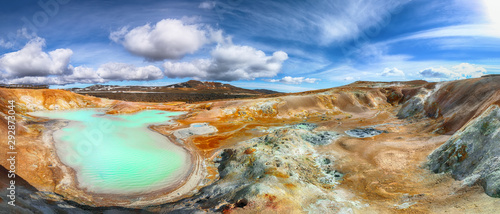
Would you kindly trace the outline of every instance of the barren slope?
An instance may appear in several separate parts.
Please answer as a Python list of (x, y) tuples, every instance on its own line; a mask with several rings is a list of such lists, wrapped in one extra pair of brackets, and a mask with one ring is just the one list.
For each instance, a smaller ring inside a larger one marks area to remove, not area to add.
[[(499, 199), (487, 196), (480, 185), (466, 185), (447, 174), (435, 174), (426, 167), (427, 156), (444, 143), (455, 133), (494, 104), (499, 104), (500, 80), (498, 76), (441, 83), (429, 83), (422, 81), (383, 83), (360, 82), (342, 87), (292, 94), (274, 95), (253, 99), (227, 100), (189, 104), (178, 103), (160, 104), (106, 101), (77, 95), (68, 92), (60, 96), (69, 96), (68, 106), (72, 99), (93, 101), (94, 105), (108, 108), (109, 113), (133, 112), (146, 109), (181, 110), (189, 113), (177, 119), (178, 124), (151, 126), (153, 130), (160, 132), (172, 140), (183, 143), (206, 164), (204, 179), (192, 192), (183, 195), (183, 199), (170, 202), (137, 207), (155, 212), (168, 211), (199, 211), (249, 213), (320, 212), (391, 213), (451, 212), (492, 213), (500, 204)], [(39, 190), (57, 192), (64, 198), (88, 205), (109, 206), (117, 201), (89, 196), (77, 189), (59, 189), (54, 186), (70, 174), (48, 167), (47, 157), (50, 153), (50, 145), (27, 148), (20, 167), (25, 172), (19, 174)], [(27, 145), (42, 144), (40, 138), (46, 131), (47, 123), (32, 123), (38, 119), (26, 118), (27, 135), (20, 139)], [(218, 132), (179, 139), (174, 134), (176, 130), (188, 128), (194, 123), (207, 123), (216, 128)], [(13, 96), (26, 106), (32, 102), (21, 99), (22, 95), (35, 97), (44, 95), (42, 91), (14, 91), (6, 90), (0, 92)], [(375, 137), (357, 137), (349, 134), (351, 129), (366, 130), (380, 130)], [(54, 109), (58, 101), (48, 97), (41, 106)], [(36, 169), (31, 167), (40, 161)], [(78, 108), (87, 105), (73, 105)]]

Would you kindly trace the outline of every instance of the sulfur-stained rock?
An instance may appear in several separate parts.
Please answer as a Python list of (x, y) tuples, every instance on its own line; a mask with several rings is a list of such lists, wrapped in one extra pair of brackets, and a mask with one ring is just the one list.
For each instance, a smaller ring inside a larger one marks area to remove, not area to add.
[(297, 129), (303, 129), (311, 131), (312, 130), (318, 127), (318, 125), (311, 123), (298, 123), (300, 124), (296, 124), (292, 126), (292, 128)]
[(336, 133), (331, 131), (319, 131), (315, 132), (311, 132), (302, 134), (302, 139), (314, 145), (326, 145), (331, 143), (334, 139), (338, 138), (339, 134)]
[(424, 112), (424, 107), (425, 97), (415, 96), (406, 102), (396, 116), (400, 119), (404, 119), (418, 115), (422, 115)]
[[(202, 211), (214, 212), (229, 211), (236, 209), (246, 209), (256, 213), (267, 209), (271, 209), (279, 213), (299, 213), (309, 206), (310, 201), (327, 200), (333, 205), (328, 209), (318, 209), (326, 212), (332, 209), (351, 208), (356, 207), (357, 201), (346, 203), (335, 192), (336, 186), (342, 178), (342, 174), (334, 169), (334, 156), (319, 155), (315, 150), (314, 146), (301, 137), (308, 131), (310, 136), (316, 133), (305, 129), (291, 129), (285, 127), (275, 130), (264, 136), (241, 142), (233, 147), (221, 151), (213, 161), (216, 163), (220, 178), (212, 184), (201, 189), (199, 193), (192, 197), (180, 201), (174, 204), (159, 205), (161, 212), (180, 212), (192, 213)], [(286, 206), (282, 207), (278, 201), (282, 202), (286, 201)]]
[(493, 105), (479, 117), (472, 121), (464, 128), (453, 135), (446, 143), (436, 150), (428, 157), (429, 161), (428, 164), (431, 170), (436, 173), (445, 172), (451, 172), (454, 178), (459, 180), (463, 180), (468, 184), (480, 183), (484, 188), (486, 193), (493, 197), (500, 197), (500, 107)]
[(433, 102), (432, 97), (432, 96), (440, 87), (440, 85), (436, 85), (434, 89), (428, 89), (423, 87), (419, 89), (415, 95), (405, 102), (404, 103), (401, 108), (397, 115), (398, 119), (404, 119), (412, 117), (417, 117), (417, 118), (421, 117), (426, 116), (425, 106)]
[(500, 76), (483, 76), (485, 77), (446, 82), (434, 83), (430, 83), (417, 89), (408, 89), (403, 100), (401, 108), (397, 115), (398, 119), (415, 118), (442, 118), (435, 128), (438, 133), (447, 134), (453, 134), (471, 120), (479, 116), (491, 105), (500, 103)]

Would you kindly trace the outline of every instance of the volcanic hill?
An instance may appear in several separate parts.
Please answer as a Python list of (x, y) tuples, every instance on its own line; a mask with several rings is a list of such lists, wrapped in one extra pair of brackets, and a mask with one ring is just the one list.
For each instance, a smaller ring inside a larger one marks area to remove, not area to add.
[(206, 82), (191, 80), (186, 82), (164, 86), (129, 86), (107, 85), (94, 85), (83, 88), (71, 88), (70, 91), (81, 94), (104, 98), (119, 100), (138, 102), (171, 102), (175, 101), (186, 102), (195, 102), (221, 99), (244, 98), (259, 96), (269, 94), (275, 94), (280, 92), (263, 89), (258, 89), (254, 90), (246, 89), (227, 84), (216, 82)]

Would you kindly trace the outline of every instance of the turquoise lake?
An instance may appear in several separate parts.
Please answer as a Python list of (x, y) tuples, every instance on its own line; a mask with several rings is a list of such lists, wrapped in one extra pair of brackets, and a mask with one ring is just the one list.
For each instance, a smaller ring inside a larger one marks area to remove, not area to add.
[(90, 192), (112, 194), (132, 194), (145, 193), (171, 186), (184, 178), (189, 172), (189, 168), (191, 164), (190, 156), (186, 150), (170, 142), (166, 137), (147, 128), (150, 124), (168, 124), (172, 116), (179, 116), (183, 112), (171, 112), (155, 110), (147, 110), (132, 114), (110, 115), (105, 114), (98, 109), (82, 109), (84, 110), (60, 111), (48, 111), (31, 113), (31, 115), (53, 119), (62, 119), (71, 121), (68, 126), (54, 132), (53, 136), (58, 157), (64, 164), (73, 168), (76, 172), (79, 188), (85, 189)]

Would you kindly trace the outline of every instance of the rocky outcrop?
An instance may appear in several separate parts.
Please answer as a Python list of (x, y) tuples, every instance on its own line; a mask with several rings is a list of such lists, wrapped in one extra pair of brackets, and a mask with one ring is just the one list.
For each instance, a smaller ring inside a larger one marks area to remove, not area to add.
[(426, 87), (422, 87), (418, 89), (408, 90), (406, 100), (403, 104), (397, 115), (398, 119), (404, 119), (413, 117), (417, 118), (421, 118), (427, 115), (427, 113), (425, 110), (425, 106), (433, 102), (431, 97), (435, 91), (439, 90), (439, 85), (433, 85), (432, 88)]
[[(244, 121), (252, 121), (262, 119), (270, 119), (274, 120), (278, 118), (288, 119), (292, 118), (297, 119), (322, 118), (326, 118), (333, 115), (346, 114), (360, 114), (375, 109), (390, 105), (387, 101), (386, 95), (378, 89), (364, 88), (349, 89), (347, 88), (336, 88), (334, 89), (319, 92), (317, 91), (300, 93), (277, 97), (270, 97), (255, 99), (225, 101), (215, 102), (210, 111), (200, 114), (200, 117), (211, 118), (221, 118), (225, 120)], [(193, 105), (193, 109), (200, 109), (199, 105), (204, 105), (204, 103)]]
[(486, 77), (437, 83), (430, 83), (417, 89), (408, 89), (404, 91), (405, 96), (402, 103), (403, 104), (397, 116), (401, 119), (412, 118), (421, 118), (425, 117), (432, 118), (441, 119), (436, 129), (438, 134), (453, 134), (461, 128), (472, 119), (478, 116), (493, 104), (500, 104), (500, 76), (484, 76)]
[(493, 105), (480, 116), (472, 121), (464, 128), (456, 133), (444, 144), (436, 150), (428, 157), (429, 161), (428, 164), (431, 170), (436, 173), (447, 172), (451, 172), (454, 178), (461, 180), (470, 185), (477, 183), (481, 184), (484, 188), (487, 194), (494, 197), (500, 197), (500, 110), (499, 106)]
[[(199, 193), (192, 197), (175, 203), (160, 206), (150, 210), (157, 212), (192, 213), (203, 211), (214, 212), (237, 210), (238, 211), (249, 210), (253, 213), (269, 211), (281, 213), (299, 213), (311, 210), (325, 212), (352, 212), (351, 208), (357, 207), (358, 202), (351, 199), (347, 200), (342, 195), (337, 193), (336, 185), (343, 175), (334, 169), (334, 157), (321, 155), (316, 152), (313, 145), (304, 140), (303, 135), (309, 130), (288, 128), (277, 129), (264, 136), (239, 143), (233, 147), (221, 151), (214, 160), (219, 173), (219, 179), (212, 184), (201, 189)], [(314, 206), (315, 202), (327, 202), (328, 206)]]

